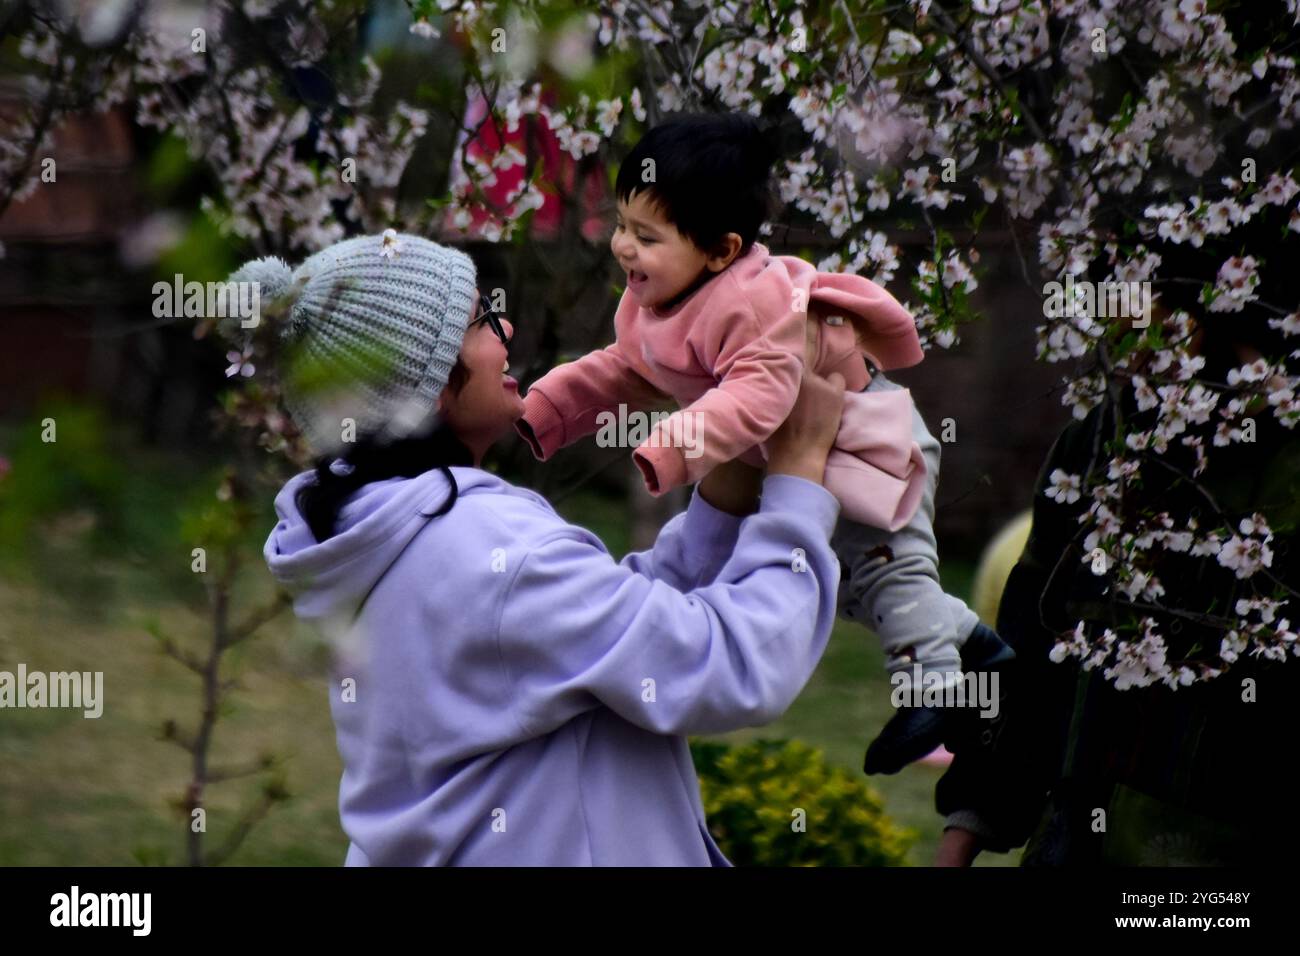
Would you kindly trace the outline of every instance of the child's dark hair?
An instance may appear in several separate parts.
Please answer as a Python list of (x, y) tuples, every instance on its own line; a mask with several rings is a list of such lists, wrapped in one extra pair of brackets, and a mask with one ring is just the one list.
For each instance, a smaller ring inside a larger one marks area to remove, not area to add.
[[(428, 434), (381, 442), (373, 436), (363, 436), (342, 457), (331, 455), (317, 459), (314, 481), (303, 486), (296, 495), (296, 503), (317, 542), (324, 542), (335, 535), (340, 510), (350, 497), (365, 484), (394, 477), (411, 478), (437, 468), (443, 471), (451, 486), (449, 496), (432, 517), (438, 517), (448, 512), (457, 500), (459, 488), (449, 466), (474, 466), (473, 454), (458, 438), (448, 423), (444, 421)], [(458, 359), (449, 376), (447, 388), (458, 393), (468, 378), (468, 368)], [(346, 474), (338, 473), (330, 467), (339, 460), (352, 469)]]
[(701, 250), (712, 250), (725, 234), (735, 232), (742, 238), (741, 255), (749, 250), (768, 215), (771, 200), (770, 179), (777, 153), (772, 136), (755, 117), (742, 113), (678, 115), (654, 127), (635, 145), (620, 167), (615, 186), (617, 198), (626, 203), (634, 193), (643, 193), (661, 207), (666, 218)]

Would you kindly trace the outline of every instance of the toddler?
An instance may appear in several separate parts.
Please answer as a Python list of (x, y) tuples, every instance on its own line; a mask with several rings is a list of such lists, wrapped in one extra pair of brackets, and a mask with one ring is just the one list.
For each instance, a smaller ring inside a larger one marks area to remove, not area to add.
[[(949, 683), (960, 678), (964, 646), (979, 624), (978, 616), (939, 587), (932, 519), (940, 453), (905, 389), (887, 381), (880, 370), (913, 366), (923, 357), (912, 316), (884, 289), (861, 276), (820, 272), (800, 258), (772, 255), (755, 239), (767, 212), (768, 184), (775, 155), (755, 120), (744, 114), (686, 116), (652, 129), (629, 154), (616, 179), (618, 218), (610, 246), (628, 281), (615, 315), (615, 343), (550, 371), (528, 390), (519, 429), (540, 460), (596, 431), (602, 415), (642, 410), (672, 398), (681, 408), (656, 424), (632, 455), (652, 495), (698, 480), (718, 464), (736, 458), (760, 467), (765, 459), (764, 443), (789, 414), (799, 391), (809, 317), (818, 318), (815, 373), (839, 372), (846, 381), (845, 407), (836, 444), (827, 463), (825, 486), (841, 501), (841, 520), (833, 541), (843, 569), (839, 613), (869, 627), (881, 638), (889, 670)], [(893, 772), (935, 748), (942, 739), (944, 716), (937, 708), (902, 707), (867, 753), (866, 772)], [(982, 663), (997, 637), (983, 627), (974, 661)], [(698, 439), (683, 448), (684, 433)]]

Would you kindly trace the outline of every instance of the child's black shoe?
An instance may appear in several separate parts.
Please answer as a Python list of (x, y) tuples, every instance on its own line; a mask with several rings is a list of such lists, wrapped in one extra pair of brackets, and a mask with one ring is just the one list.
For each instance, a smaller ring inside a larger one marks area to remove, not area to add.
[(996, 631), (981, 622), (977, 624), (961, 648), (962, 667), (966, 670), (998, 670), (1016, 658), (1015, 651), (1003, 641)]
[[(974, 724), (979, 720), (979, 708), (968, 705), (962, 706), (901, 706), (866, 750), (863, 769), (866, 774), (892, 774), (936, 749), (943, 743), (963, 741), (969, 737)], [(968, 672), (984, 672), (999, 671), (1015, 658), (1015, 652), (992, 629), (981, 623), (977, 625), (961, 648), (962, 670)]]
[(950, 715), (949, 710), (941, 707), (908, 707), (898, 708), (898, 710), (867, 748), (863, 768), (866, 774), (893, 774), (936, 749), (942, 743)]

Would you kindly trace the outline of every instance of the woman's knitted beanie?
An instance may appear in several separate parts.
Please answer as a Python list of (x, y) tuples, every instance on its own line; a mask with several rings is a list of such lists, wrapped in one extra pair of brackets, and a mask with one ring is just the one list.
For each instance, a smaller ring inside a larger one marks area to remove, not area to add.
[(335, 454), (360, 435), (400, 438), (427, 426), (458, 355), (475, 300), (476, 269), (466, 254), (417, 236), (388, 231), (383, 234), (343, 240), (313, 255), (295, 269), (274, 256), (251, 261), (232, 274), (229, 281), (260, 283), (261, 316), (278, 321), (284, 349), (279, 365), (285, 407), (318, 455)]

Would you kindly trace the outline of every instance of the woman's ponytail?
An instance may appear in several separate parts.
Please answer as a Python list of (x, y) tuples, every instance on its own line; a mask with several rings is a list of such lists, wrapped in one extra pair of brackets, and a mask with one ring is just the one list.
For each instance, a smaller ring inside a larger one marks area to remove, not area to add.
[[(363, 436), (342, 456), (327, 456), (317, 460), (313, 481), (303, 486), (296, 495), (296, 504), (317, 541), (324, 542), (335, 535), (339, 513), (350, 497), (366, 484), (395, 477), (410, 478), (439, 468), (449, 480), (451, 488), (447, 499), (432, 517), (439, 517), (448, 512), (457, 500), (459, 489), (450, 466), (474, 466), (473, 454), (460, 440), (448, 422), (442, 421), (430, 434), (380, 442), (373, 436)], [(459, 362), (452, 370), (447, 387), (455, 393), (467, 377), (467, 370)]]

